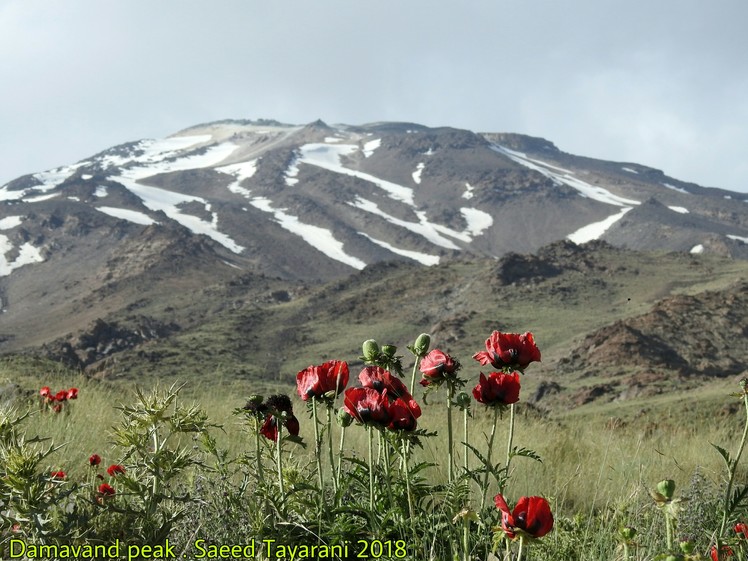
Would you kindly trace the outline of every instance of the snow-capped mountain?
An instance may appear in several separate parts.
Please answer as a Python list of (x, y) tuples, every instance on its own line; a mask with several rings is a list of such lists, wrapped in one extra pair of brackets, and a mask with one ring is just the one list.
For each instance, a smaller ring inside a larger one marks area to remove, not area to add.
[[(0, 322), (24, 326), (43, 342), (45, 326), (58, 319), (75, 317), (78, 323), (98, 318), (109, 308), (136, 307), (142, 291), (185, 292), (243, 276), (310, 282), (340, 278), (376, 262), (400, 259), (432, 267), (455, 255), (501, 256), (509, 252), (529, 252), (563, 238), (578, 243), (599, 239), (630, 249), (657, 249), (748, 257), (748, 195), (683, 182), (640, 164), (606, 162), (565, 154), (546, 140), (512, 134), (482, 133), (404, 123), (329, 126), (319, 121), (300, 127), (269, 121), (223, 121), (191, 127), (164, 139), (139, 141), (115, 146), (78, 163), (18, 178), (0, 188)], [(0, 328), (0, 344), (18, 337)]]

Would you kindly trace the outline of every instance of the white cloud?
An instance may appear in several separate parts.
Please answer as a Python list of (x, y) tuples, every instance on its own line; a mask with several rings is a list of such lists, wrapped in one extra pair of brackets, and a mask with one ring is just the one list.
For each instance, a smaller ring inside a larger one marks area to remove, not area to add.
[(744, 33), (748, 4), (741, 0), (708, 3), (698, 0), (632, 1), (624, 6), (612, 0), (580, 0), (571, 4), (546, 0), (511, 4), (489, 0), (477, 0), (461, 4), (417, 0), (368, 3), (333, 0), (293, 4), (255, 0), (227, 0), (209, 5), (193, 0), (180, 1), (177, 18), (174, 4), (137, 0), (119, 3), (82, 0), (52, 3), (41, 0), (4, 0), (0, 5), (0, 73), (6, 86), (0, 93), (0, 184), (21, 175), (72, 163), (113, 145), (142, 138), (162, 137), (197, 123), (222, 118), (273, 118), (295, 124), (316, 120), (357, 124), (379, 120), (403, 120), (483, 131), (510, 131), (544, 136), (568, 152), (659, 167), (675, 178), (748, 191), (748, 168), (739, 149), (748, 144), (746, 92), (748, 34)]

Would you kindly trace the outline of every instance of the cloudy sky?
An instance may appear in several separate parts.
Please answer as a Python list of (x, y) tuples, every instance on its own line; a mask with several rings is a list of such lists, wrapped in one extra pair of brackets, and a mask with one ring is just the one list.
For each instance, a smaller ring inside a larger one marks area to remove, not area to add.
[(298, 125), (320, 118), (329, 123), (361, 124), (374, 121), (395, 120), (495, 132), (517, 132), (548, 138), (564, 151), (598, 158), (651, 165), (679, 179), (748, 193), (748, 3), (744, 0), (280, 0), (130, 0), (118, 3), (98, 0), (0, 0), (0, 185), (20, 175), (78, 161), (115, 144), (143, 138), (163, 137), (194, 124), (225, 118), (271, 118)]

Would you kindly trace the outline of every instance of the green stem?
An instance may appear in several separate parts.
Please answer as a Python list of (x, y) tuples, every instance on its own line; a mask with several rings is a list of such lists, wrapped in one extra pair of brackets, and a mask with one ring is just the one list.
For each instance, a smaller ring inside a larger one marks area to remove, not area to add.
[(730, 500), (735, 476), (737, 471), (737, 467), (748, 437), (748, 393), (744, 387), (743, 394), (744, 405), (746, 410), (746, 421), (743, 433), (737, 454), (729, 470), (729, 479), (725, 494), (725, 498), (723, 510), (723, 516), (718, 536), (717, 545), (718, 551), (721, 544), (720, 539), (724, 533), (727, 523), (728, 518), (731, 513), (729, 507)]
[(369, 498), (370, 512), (374, 513), (373, 512), (374, 508), (374, 476), (373, 453), (373, 436), (372, 432), (373, 430), (371, 426), (367, 426), (368, 436), (368, 451), (369, 473)]
[(666, 512), (665, 514), (666, 528), (666, 536), (667, 546), (668, 552), (671, 552), (673, 547), (673, 535), (672, 520), (670, 514)]
[(410, 385), (410, 394), (413, 395), (415, 387), (415, 383), (417, 374), (417, 370), (420, 363), (421, 357), (417, 356), (415, 356), (415, 362), (413, 367), (411, 380)]
[(482, 489), (481, 512), (485, 506), (485, 501), (488, 488), (489, 466), (492, 466), (492, 450), (494, 442), (499, 411), (499, 407), (494, 407), (494, 412), (493, 421), (491, 429), (491, 433), (489, 438), (487, 455), (486, 459), (488, 464), (484, 477)]
[(384, 452), (384, 466), (385, 478), (390, 506), (391, 508), (393, 499), (393, 494), (391, 485), (390, 456), (390, 446), (385, 437), (383, 433), (380, 433), (380, 443), (383, 448)]
[(510, 463), (512, 455), (512, 449), (513, 437), (515, 421), (515, 404), (510, 404), (510, 419), (508, 439), (507, 445), (506, 468), (506, 475), (509, 476), (509, 471)]
[(317, 400), (312, 397), (312, 408), (315, 443), (315, 457), (317, 469), (318, 481), (320, 492), (320, 496), (324, 498), (324, 484), (322, 472), (321, 457), (321, 441), (319, 432), (317, 408)]
[(517, 559), (516, 561), (521, 561), (523, 550), (524, 540), (524, 536), (520, 535), (518, 552)]
[(463, 411), (463, 467), (466, 474), (469, 470), (468, 443), (468, 434), (469, 436), (468, 426), (469, 410), (466, 406)]
[(345, 439), (346, 427), (341, 427), (341, 431), (339, 449), (337, 468), (336, 477), (339, 486), (341, 474), (343, 453), (344, 449), (344, 443)]
[(448, 482), (452, 483), (454, 479), (453, 456), (453, 436), (452, 413), (452, 404), (454, 389), (452, 384), (448, 384), (447, 400), (446, 404), (447, 406), (448, 450)]
[(408, 499), (409, 516), (411, 520), (411, 524), (414, 524), (415, 519), (411, 493), (409, 470), (408, 461), (408, 443), (407, 439), (402, 441), (403, 462), (403, 466), (406, 485), (407, 501)]
[[(255, 438), (256, 460), (258, 477), (260, 482), (264, 484), (264, 476), (261, 452), (260, 437), (259, 426), (257, 426), (255, 431)], [(259, 421), (255, 420), (256, 425), (259, 425)]]
[(463, 534), (462, 538), (463, 552), (463, 561), (470, 561), (469, 538), (469, 521), (467, 517), (463, 517)]
[(327, 411), (327, 419), (328, 445), (330, 468), (332, 474), (333, 486), (333, 490), (335, 494), (337, 494), (338, 486), (338, 480), (336, 476), (333, 449), (332, 422), (332, 413), (331, 415), (332, 406), (328, 404)]
[(281, 456), (282, 448), (282, 420), (276, 417), (275, 420), (277, 429), (276, 448), (276, 463), (281, 502), (285, 499), (285, 494), (283, 476)]

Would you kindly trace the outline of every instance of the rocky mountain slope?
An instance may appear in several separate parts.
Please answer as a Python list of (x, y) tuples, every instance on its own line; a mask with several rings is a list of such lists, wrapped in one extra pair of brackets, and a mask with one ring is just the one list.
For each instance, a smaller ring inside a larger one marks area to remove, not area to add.
[[(722, 280), (719, 291), (741, 278), (748, 255), (748, 203), (746, 195), (684, 182), (639, 164), (600, 161), (564, 153), (547, 140), (512, 134), (483, 133), (405, 123), (331, 126), (319, 121), (301, 127), (266, 121), (226, 121), (194, 126), (165, 139), (137, 141), (113, 147), (75, 164), (19, 178), (0, 188), (0, 352), (45, 348), (47, 354), (102, 377), (140, 375), (146, 367), (165, 373), (188, 364), (200, 369), (220, 355), (224, 369), (266, 378), (277, 353), (293, 357), (297, 347), (307, 356), (340, 350), (351, 354), (376, 324), (404, 346), (412, 331), (430, 330), (445, 344), (470, 355), (489, 329), (540, 329), (551, 349), (548, 372), (567, 372), (578, 359), (611, 370), (606, 344), (634, 345), (641, 354), (656, 339), (646, 327), (660, 317), (690, 334), (684, 322), (705, 302), (682, 303), (680, 292), (710, 289), (710, 275)], [(662, 368), (679, 376), (711, 375), (686, 349), (715, 350), (681, 341), (670, 350), (654, 347)], [(579, 325), (573, 336), (592, 338), (585, 343), (571, 341), (571, 330), (548, 323), (553, 318)], [(729, 372), (743, 368), (738, 355), (720, 353)], [(574, 315), (595, 304), (587, 320)], [(726, 319), (723, 307), (708, 311)], [(645, 319), (629, 319), (634, 309)]]

